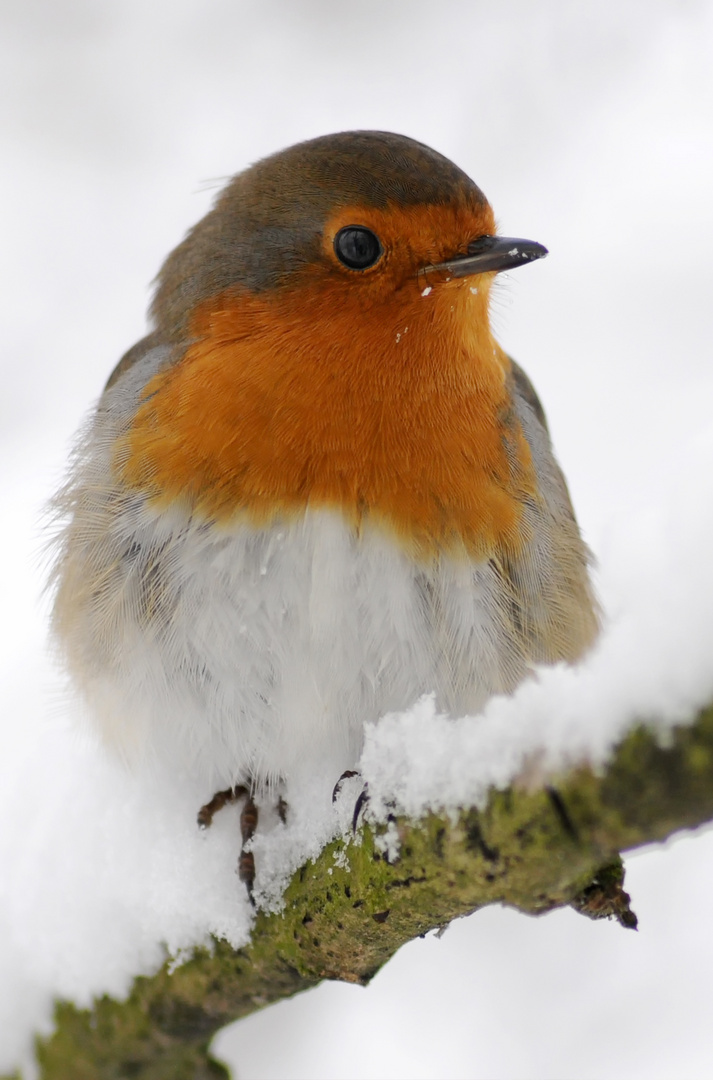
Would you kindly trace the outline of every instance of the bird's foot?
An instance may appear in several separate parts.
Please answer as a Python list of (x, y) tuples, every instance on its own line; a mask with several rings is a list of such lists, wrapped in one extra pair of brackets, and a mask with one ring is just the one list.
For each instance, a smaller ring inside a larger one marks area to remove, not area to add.
[[(255, 865), (253, 852), (245, 849), (254, 835), (257, 827), (259, 811), (250, 788), (244, 785), (239, 785), (233, 788), (224, 790), (215, 794), (212, 799), (199, 810), (197, 818), (200, 829), (207, 829), (212, 823), (215, 814), (228, 804), (244, 799), (240, 815), (240, 824), (242, 845), (238, 861), (238, 876), (245, 885), (252, 904), (253, 901), (253, 890), (255, 875)], [(281, 817), (286, 810), (284, 802), (281, 798), (277, 807)]]
[[(356, 800), (352, 817), (352, 831), (356, 833), (360, 815), (369, 801), (368, 788), (368, 784), (365, 784)], [(341, 790), (344, 781), (351, 778), (359, 776), (359, 772), (354, 770), (346, 770), (340, 777), (335, 785), (332, 795), (332, 803), (336, 802)]]

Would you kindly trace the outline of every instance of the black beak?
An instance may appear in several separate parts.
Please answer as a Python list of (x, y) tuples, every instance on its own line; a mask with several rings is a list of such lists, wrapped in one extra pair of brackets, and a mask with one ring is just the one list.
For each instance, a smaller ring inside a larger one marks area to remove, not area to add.
[(462, 277), (489, 272), (498, 272), (514, 268), (544, 257), (549, 252), (542, 244), (522, 239), (487, 235), (470, 242), (466, 255), (457, 255), (453, 259), (424, 267), (425, 271), (435, 270), (445, 272), (454, 277)]

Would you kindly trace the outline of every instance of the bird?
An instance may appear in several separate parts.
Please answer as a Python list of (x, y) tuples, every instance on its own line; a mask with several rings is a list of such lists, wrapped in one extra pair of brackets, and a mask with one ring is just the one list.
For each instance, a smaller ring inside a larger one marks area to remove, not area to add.
[(128, 763), (147, 759), (200, 778), (207, 792), (222, 789), (203, 809), (203, 825), (232, 794), (252, 800), (310, 774), (332, 781), (358, 761), (365, 724), (432, 694), (439, 709), (452, 716), (478, 713), (493, 695), (509, 694), (541, 664), (576, 663), (597, 638), (601, 617), (591, 581), (591, 555), (581, 535), (562, 471), (554, 457), (545, 414), (530, 380), (492, 335), (489, 310), (495, 276), (544, 257), (548, 250), (533, 241), (500, 236), (488, 199), (460, 167), (419, 141), (386, 131), (350, 131), (310, 139), (264, 158), (231, 179), (209, 211), (167, 258), (157, 278), (149, 333), (120, 359), (77, 441), (66, 482), (56, 498), (53, 631), (68, 671), (86, 700), (97, 732)]

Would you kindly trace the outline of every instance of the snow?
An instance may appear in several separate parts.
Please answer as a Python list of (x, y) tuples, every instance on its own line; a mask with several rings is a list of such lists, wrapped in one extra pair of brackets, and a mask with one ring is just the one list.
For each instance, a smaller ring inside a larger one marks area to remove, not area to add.
[[(713, 151), (710, 132), (712, 15), (709, 4), (650, 2), (509, 6), (508, 11), (450, 0), (435, 13), (425, 2), (335, 7), (320, 0), (253, 5), (191, 0), (152, 6), (37, 2), (5, 11), (0, 72), (12, 85), (2, 178), (4, 337), (0, 491), (8, 513), (2, 535), (3, 642), (0, 756), (0, 1072), (29, 1057), (33, 1032), (48, 1027), (54, 994), (87, 1003), (93, 993), (125, 993), (132, 979), (216, 933), (239, 945), (249, 932), (252, 914), (236, 875), (239, 807), (227, 807), (203, 835), (194, 820), (205, 794), (189, 778), (132, 775), (99, 751), (44, 649), (40, 508), (59, 482), (70, 438), (119, 355), (144, 332), (146, 289), (164, 255), (207, 207), (217, 182), (195, 194), (201, 177), (225, 176), (278, 147), (328, 131), (364, 126), (400, 130), (436, 147), (466, 169), (493, 201), (503, 235), (532, 235), (548, 245), (551, 257), (500, 280), (492, 308), (496, 334), (528, 371), (541, 395), (584, 530), (599, 559), (598, 586), (608, 615), (607, 635), (578, 671), (544, 670), (512, 699), (493, 701), (482, 718), (433, 718), (428, 701), (369, 730), (362, 766), (376, 811), (386, 793), (414, 813), (482, 797), (488, 783), (505, 783), (535, 746), (552, 769), (583, 753), (600, 761), (633, 716), (653, 719), (664, 732), (711, 698), (711, 513), (710, 210)], [(629, 859), (627, 881), (642, 928), (637, 936), (563, 912), (536, 921), (493, 908), (402, 951), (365, 990), (331, 984), (242, 1021), (216, 1041), (241, 1076), (517, 1077), (709, 1077), (713, 1065), (709, 1030), (713, 832)], [(266, 812), (255, 843), (259, 899), (274, 908), (286, 874), (348, 820), (360, 780), (346, 782), (334, 812), (326, 790), (292, 792), (287, 826)], [(344, 66), (342, 43), (349, 39), (351, 55), (372, 58), (370, 77)], [(261, 87), (259, 107), (243, 83)]]

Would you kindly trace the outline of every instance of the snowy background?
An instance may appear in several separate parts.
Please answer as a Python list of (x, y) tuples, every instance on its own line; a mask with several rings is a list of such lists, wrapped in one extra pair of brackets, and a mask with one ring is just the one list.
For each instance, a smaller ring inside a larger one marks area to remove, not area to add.
[[(233, 821), (218, 821), (207, 842), (194, 834), (191, 792), (153, 794), (102, 757), (75, 722), (77, 710), (45, 653), (41, 507), (60, 479), (73, 433), (121, 353), (144, 333), (148, 286), (163, 258), (207, 208), (220, 180), (276, 148), (329, 131), (362, 127), (392, 129), (429, 143), (467, 170), (493, 202), (502, 231), (547, 244), (551, 258), (500, 283), (492, 313), (501, 342), (525, 367), (542, 395), (583, 528), (601, 563), (600, 588), (628, 651), (612, 679), (634, 702), (663, 696), (671, 714), (707, 691), (704, 659), (711, 653), (711, 479), (713, 468), (710, 262), (713, 239), (713, 7), (696, 0), (508, 3), (402, 0), (3, 0), (0, 27), (3, 345), (0, 426), (3, 501), (0, 762), (0, 1070), (26, 1052), (32, 1030), (46, 1023), (52, 992), (87, 1000), (91, 992), (120, 992), (134, 973), (156, 967), (163, 939), (177, 949), (205, 933), (205, 919), (238, 942), (247, 927), (232, 869)], [(711, 1016), (713, 833), (631, 857), (627, 880), (642, 927), (637, 935), (562, 911), (538, 920), (493, 908), (402, 950), (366, 990), (332, 983), (242, 1021), (218, 1036), (216, 1048), (244, 1080), (309, 1077), (452, 1078), (704, 1078), (713, 1074)], [(606, 692), (587, 713), (592, 726), (601, 714)]]

